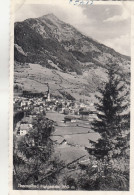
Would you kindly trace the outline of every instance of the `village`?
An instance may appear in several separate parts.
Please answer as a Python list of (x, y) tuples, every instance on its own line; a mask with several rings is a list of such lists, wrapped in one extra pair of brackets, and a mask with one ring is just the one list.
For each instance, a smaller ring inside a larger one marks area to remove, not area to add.
[[(44, 94), (43, 92), (29, 91), (23, 90), (19, 94), (20, 90), (15, 90), (14, 97), (14, 129), (13, 133), (14, 139), (14, 154), (23, 159), (26, 164), (30, 156), (25, 157), (21, 151), (23, 148), (27, 155), (27, 150), (32, 149), (32, 155), (34, 155), (34, 149), (41, 151), (41, 154), (37, 152), (38, 159), (42, 155), (44, 151), (51, 154), (51, 158), (56, 160), (52, 162), (62, 165), (63, 172), (61, 171), (58, 181), (62, 183), (62, 180), (64, 180), (64, 173), (66, 173), (67, 178), (77, 178), (77, 175), (83, 173), (87, 170), (91, 170), (97, 175), (99, 172), (104, 178), (106, 165), (108, 169), (112, 169), (112, 167), (119, 168), (118, 161), (117, 159), (116, 163), (111, 157), (110, 163), (98, 161), (102, 155), (107, 155), (104, 148), (97, 148), (95, 147), (101, 137), (100, 133), (93, 130), (92, 126), (92, 122), (97, 119), (97, 115), (98, 113), (95, 109), (95, 104), (89, 101), (70, 99), (66, 97), (57, 97), (53, 96), (50, 92), (49, 84), (47, 83), (48, 89)], [(45, 167), (43, 174), (48, 175), (50, 170), (50, 174), (54, 174), (58, 170), (57, 166), (54, 171), (51, 163)], [(45, 137), (45, 131), (47, 132), (47, 136), (52, 144), (52, 147), (47, 147), (47, 142), (43, 145), (43, 140)], [(118, 148), (113, 151), (108, 152), (110, 157), (114, 154), (116, 156), (120, 155), (120, 149)], [(121, 167), (122, 171), (128, 162), (126, 161)], [(115, 139), (116, 140), (112, 140), (114, 144), (119, 141)], [(128, 149), (126, 146), (126, 151), (128, 154)], [(35, 135), (34, 139), (32, 133)], [(120, 138), (121, 140), (125, 134)], [(50, 151), (54, 148), (53, 152)], [(129, 132), (123, 132), (127, 134)], [(33, 164), (37, 165), (35, 162)]]
[(70, 122), (73, 123), (79, 120), (84, 121), (91, 121), (95, 118), (97, 117), (93, 104), (89, 104), (82, 102), (72, 100), (51, 98), (49, 90), (48, 89), (47, 94), (43, 95), (42, 93), (37, 93), (27, 92), (27, 94), (25, 90), (22, 96), (18, 96), (14, 98), (14, 115), (20, 112), (21, 112), (25, 113), (23, 119), (16, 124), (16, 129), (17, 135), (23, 135), (27, 134), (30, 129), (31, 127), (32, 129), (32, 122), (36, 117), (39, 113), (44, 115), (48, 112), (55, 112), (60, 113), (64, 115), (64, 123)]
[(47, 118), (51, 121), (54, 121), (54, 127), (55, 129), (50, 138), (55, 144), (55, 153), (56, 155), (60, 153), (60, 158), (65, 161), (68, 162), (75, 160), (85, 154), (85, 158), (79, 162), (85, 165), (88, 165), (89, 157), (87, 150), (91, 149), (96, 142), (99, 136), (90, 129), (90, 123), (97, 117), (95, 109), (93, 104), (85, 102), (81, 102), (77, 101), (51, 97), (50, 91), (48, 87), (48, 91), (45, 94), (41, 93), (35, 93), (24, 91), (22, 95), (14, 97), (14, 135), (16, 138), (15, 144), (17, 149), (17, 142), (18, 142), (33, 129), (33, 124), (37, 117), (41, 115)]

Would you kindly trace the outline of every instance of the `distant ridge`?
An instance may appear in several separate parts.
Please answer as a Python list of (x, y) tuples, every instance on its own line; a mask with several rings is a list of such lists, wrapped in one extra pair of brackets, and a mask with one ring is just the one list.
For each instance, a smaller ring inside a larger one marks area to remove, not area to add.
[[(15, 39), (14, 55), (15, 61), (23, 63), (36, 63), (40, 64), (45, 67), (55, 69), (59, 68), (65, 72), (75, 72), (78, 74), (83, 74), (84, 69), (90, 68), (90, 64), (95, 67), (101, 67), (105, 68), (106, 64), (113, 63), (119, 64), (123, 69), (127, 66), (127, 70), (130, 64), (130, 57), (121, 54), (113, 49), (106, 46), (91, 38), (84, 35), (72, 26), (60, 20), (52, 13), (45, 15), (38, 18), (33, 18), (27, 19), (22, 22), (16, 22), (14, 27)], [(51, 65), (50, 61), (56, 65), (54, 66)]]

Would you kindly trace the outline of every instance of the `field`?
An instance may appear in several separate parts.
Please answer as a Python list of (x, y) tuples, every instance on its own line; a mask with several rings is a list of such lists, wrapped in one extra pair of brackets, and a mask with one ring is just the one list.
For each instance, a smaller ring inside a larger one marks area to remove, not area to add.
[[(96, 141), (97, 141), (100, 136), (99, 135), (99, 134), (92, 131), (91, 132), (90, 126), (86, 121), (74, 123), (63, 124), (65, 123), (61, 122), (64, 119), (64, 115), (56, 112), (48, 112), (46, 116), (50, 119), (51, 119), (57, 122), (58, 126), (57, 125), (55, 131), (51, 137), (51, 139), (57, 143), (55, 146), (55, 153), (56, 157), (58, 155), (60, 158), (61, 159), (67, 162), (70, 162), (82, 156), (83, 155), (89, 156), (86, 150), (85, 151), (85, 147), (90, 147), (90, 145), (89, 140)], [(78, 125), (80, 126), (75, 126)]]

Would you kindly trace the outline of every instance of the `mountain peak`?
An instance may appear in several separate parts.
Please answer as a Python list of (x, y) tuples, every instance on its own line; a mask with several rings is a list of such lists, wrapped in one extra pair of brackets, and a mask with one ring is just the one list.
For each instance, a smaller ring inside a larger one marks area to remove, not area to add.
[(42, 19), (46, 19), (44, 18), (53, 19), (58, 19), (53, 13), (49, 13), (49, 14), (44, 15), (41, 17), (39, 18)]
[[(59, 68), (65, 72), (76, 72), (77, 74), (81, 74), (86, 70), (90, 69), (92, 67), (100, 67), (100, 65), (103, 69), (110, 59), (114, 63), (118, 60), (122, 65), (123, 63), (127, 70), (127, 64), (130, 63), (130, 59), (126, 56), (120, 54), (114, 50), (84, 35), (72, 26), (58, 19), (54, 14), (50, 13), (39, 18), (32, 19), (28, 19), (24, 22), (18, 23), (15, 26), (15, 57), (16, 61), (30, 63), (38, 63), (46, 67), (53, 68), (52, 63)], [(49, 64), (48, 60), (51, 61), (53, 62)], [(26, 56), (27, 52), (28, 54), (26, 58)], [(16, 44), (18, 45), (16, 48)]]
[(47, 17), (57, 17), (52, 13), (50, 13), (48, 14), (44, 15)]

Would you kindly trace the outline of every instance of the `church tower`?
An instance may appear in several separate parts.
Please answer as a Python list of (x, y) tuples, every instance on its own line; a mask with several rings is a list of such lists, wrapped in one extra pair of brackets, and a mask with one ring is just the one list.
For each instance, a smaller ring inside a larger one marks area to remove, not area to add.
[(52, 100), (50, 98), (50, 94), (49, 85), (47, 83), (48, 88), (47, 95), (47, 101), (48, 101)]

